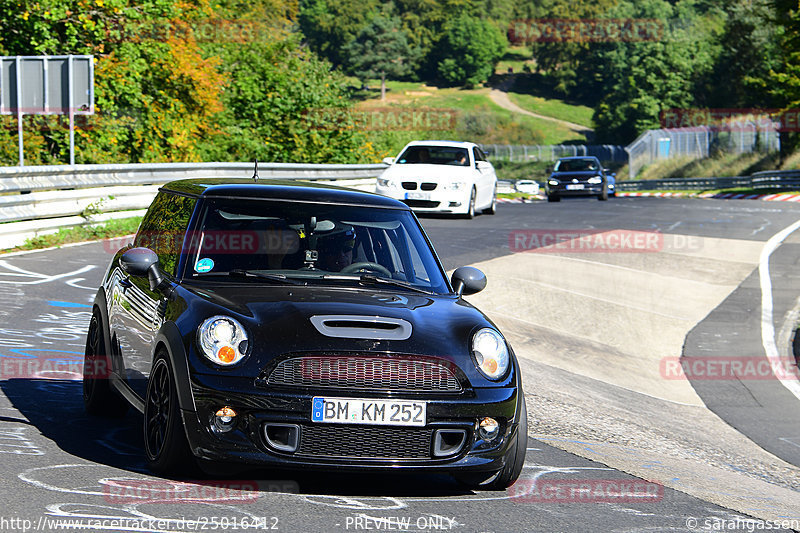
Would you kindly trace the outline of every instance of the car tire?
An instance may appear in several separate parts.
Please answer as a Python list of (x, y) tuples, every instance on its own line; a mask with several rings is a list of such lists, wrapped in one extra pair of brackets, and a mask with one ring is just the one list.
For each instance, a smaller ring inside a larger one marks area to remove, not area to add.
[(485, 214), (492, 215), (496, 214), (496, 208), (497, 202), (496, 193), (493, 193), (492, 201), (491, 205), (487, 208), (483, 210), (484, 215)]
[(490, 478), (477, 479), (473, 476), (460, 476), (456, 478), (473, 490), (485, 490), (496, 491), (505, 490), (516, 482), (522, 472), (527, 450), (527, 412), (523, 392), (520, 396), (522, 403), (520, 410), (520, 415), (514, 444), (508, 454), (508, 460), (502, 469)]
[(165, 353), (161, 352), (155, 358), (148, 381), (145, 403), (143, 429), (148, 468), (155, 473), (161, 475), (178, 475), (190, 473), (196, 465), (188, 445), (179, 409), (173, 369)]
[(129, 407), (128, 403), (111, 389), (110, 382), (110, 360), (106, 350), (104, 329), (102, 317), (99, 311), (94, 311), (91, 318), (86, 342), (83, 372), (83, 397), (85, 410), (89, 414), (119, 418), (125, 415)]
[(471, 193), (467, 212), (465, 215), (465, 219), (473, 219), (475, 215), (476, 190), (474, 187), (473, 187)]
[(560, 197), (555, 195), (548, 195), (547, 198), (548, 202), (558, 202), (560, 201)]

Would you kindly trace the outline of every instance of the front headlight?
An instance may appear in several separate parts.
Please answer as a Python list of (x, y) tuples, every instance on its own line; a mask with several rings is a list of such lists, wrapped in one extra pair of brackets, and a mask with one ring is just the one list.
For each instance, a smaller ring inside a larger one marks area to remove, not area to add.
[(463, 182), (450, 182), (445, 184), (444, 189), (449, 190), (454, 190), (456, 191), (460, 190), (465, 187), (466, 184)]
[(551, 179), (551, 180), (548, 181), (549, 185), (559, 185), (559, 182), (560, 181)]
[(377, 181), (378, 186), (383, 187), (390, 188), (394, 188), (395, 184), (392, 179), (386, 178), (378, 178)]
[(602, 178), (599, 176), (593, 176), (595, 177), (591, 177), (588, 181), (588, 183), (593, 184), (598, 184), (602, 183)]
[(198, 329), (198, 343), (204, 355), (214, 363), (225, 366), (233, 365), (241, 360), (248, 351), (248, 336), (240, 323), (231, 317), (218, 315), (205, 320)]
[(488, 378), (492, 380), (497, 380), (503, 377), (508, 369), (509, 363), (509, 355), (505, 341), (501, 334), (495, 330), (490, 328), (483, 328), (474, 335), (472, 342), (472, 352), (477, 368)]

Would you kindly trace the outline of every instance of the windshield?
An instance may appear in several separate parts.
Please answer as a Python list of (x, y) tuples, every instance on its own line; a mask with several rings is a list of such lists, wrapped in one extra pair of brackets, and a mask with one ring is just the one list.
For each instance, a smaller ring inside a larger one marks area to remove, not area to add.
[(468, 151), (464, 148), (440, 146), (410, 146), (397, 158), (397, 164), (433, 164), (442, 165), (469, 166), (469, 162)]
[(559, 160), (554, 167), (554, 172), (581, 171), (588, 171), (599, 170), (599, 166), (596, 160), (592, 159), (572, 159), (568, 160)]
[(449, 293), (442, 271), (412, 214), (408, 211), (323, 204), (250, 200), (211, 199), (205, 202), (201, 213), (199, 230), (190, 235), (184, 245), (187, 255), (184, 279), (201, 279), (211, 277), (215, 280), (261, 282), (283, 278), (311, 283), (357, 283), (382, 278), (417, 289), (438, 293)]

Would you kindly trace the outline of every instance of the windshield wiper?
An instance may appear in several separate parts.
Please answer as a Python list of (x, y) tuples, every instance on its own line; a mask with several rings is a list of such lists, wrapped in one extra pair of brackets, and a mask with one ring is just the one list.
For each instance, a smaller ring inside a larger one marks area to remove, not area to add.
[(433, 292), (413, 285), (407, 282), (388, 278), (380, 277), (370, 274), (362, 274), (359, 276), (337, 274), (327, 275), (322, 276), (323, 279), (344, 280), (357, 280), (363, 284), (379, 284), (402, 288), (426, 294), (434, 294)]
[(246, 277), (250, 276), (292, 285), (300, 285), (301, 283), (293, 279), (288, 278), (284, 275), (280, 274), (274, 274), (258, 272), (242, 269), (233, 269), (228, 272), (228, 275)]

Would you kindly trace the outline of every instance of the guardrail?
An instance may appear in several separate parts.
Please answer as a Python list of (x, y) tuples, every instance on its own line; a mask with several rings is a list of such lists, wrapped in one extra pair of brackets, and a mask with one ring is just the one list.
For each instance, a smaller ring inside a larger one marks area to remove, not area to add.
[[(122, 217), (142, 215), (154, 197), (160, 185), (177, 179), (220, 177), (252, 178), (254, 163), (160, 163), (154, 164), (48, 166), (0, 168), (0, 249), (15, 246), (34, 236), (55, 231), (59, 228)], [(344, 164), (313, 164), (259, 163), (259, 179), (282, 179), (321, 181), (334, 181), (343, 186), (374, 191), (376, 178), (388, 166), (384, 164), (352, 165)]]
[(706, 190), (735, 188), (739, 187), (746, 188), (771, 189), (800, 189), (800, 170), (798, 171), (764, 171), (755, 173), (750, 176), (699, 178), (674, 178), (655, 180), (623, 181), (617, 181), (616, 187), (618, 191), (663, 190)]

